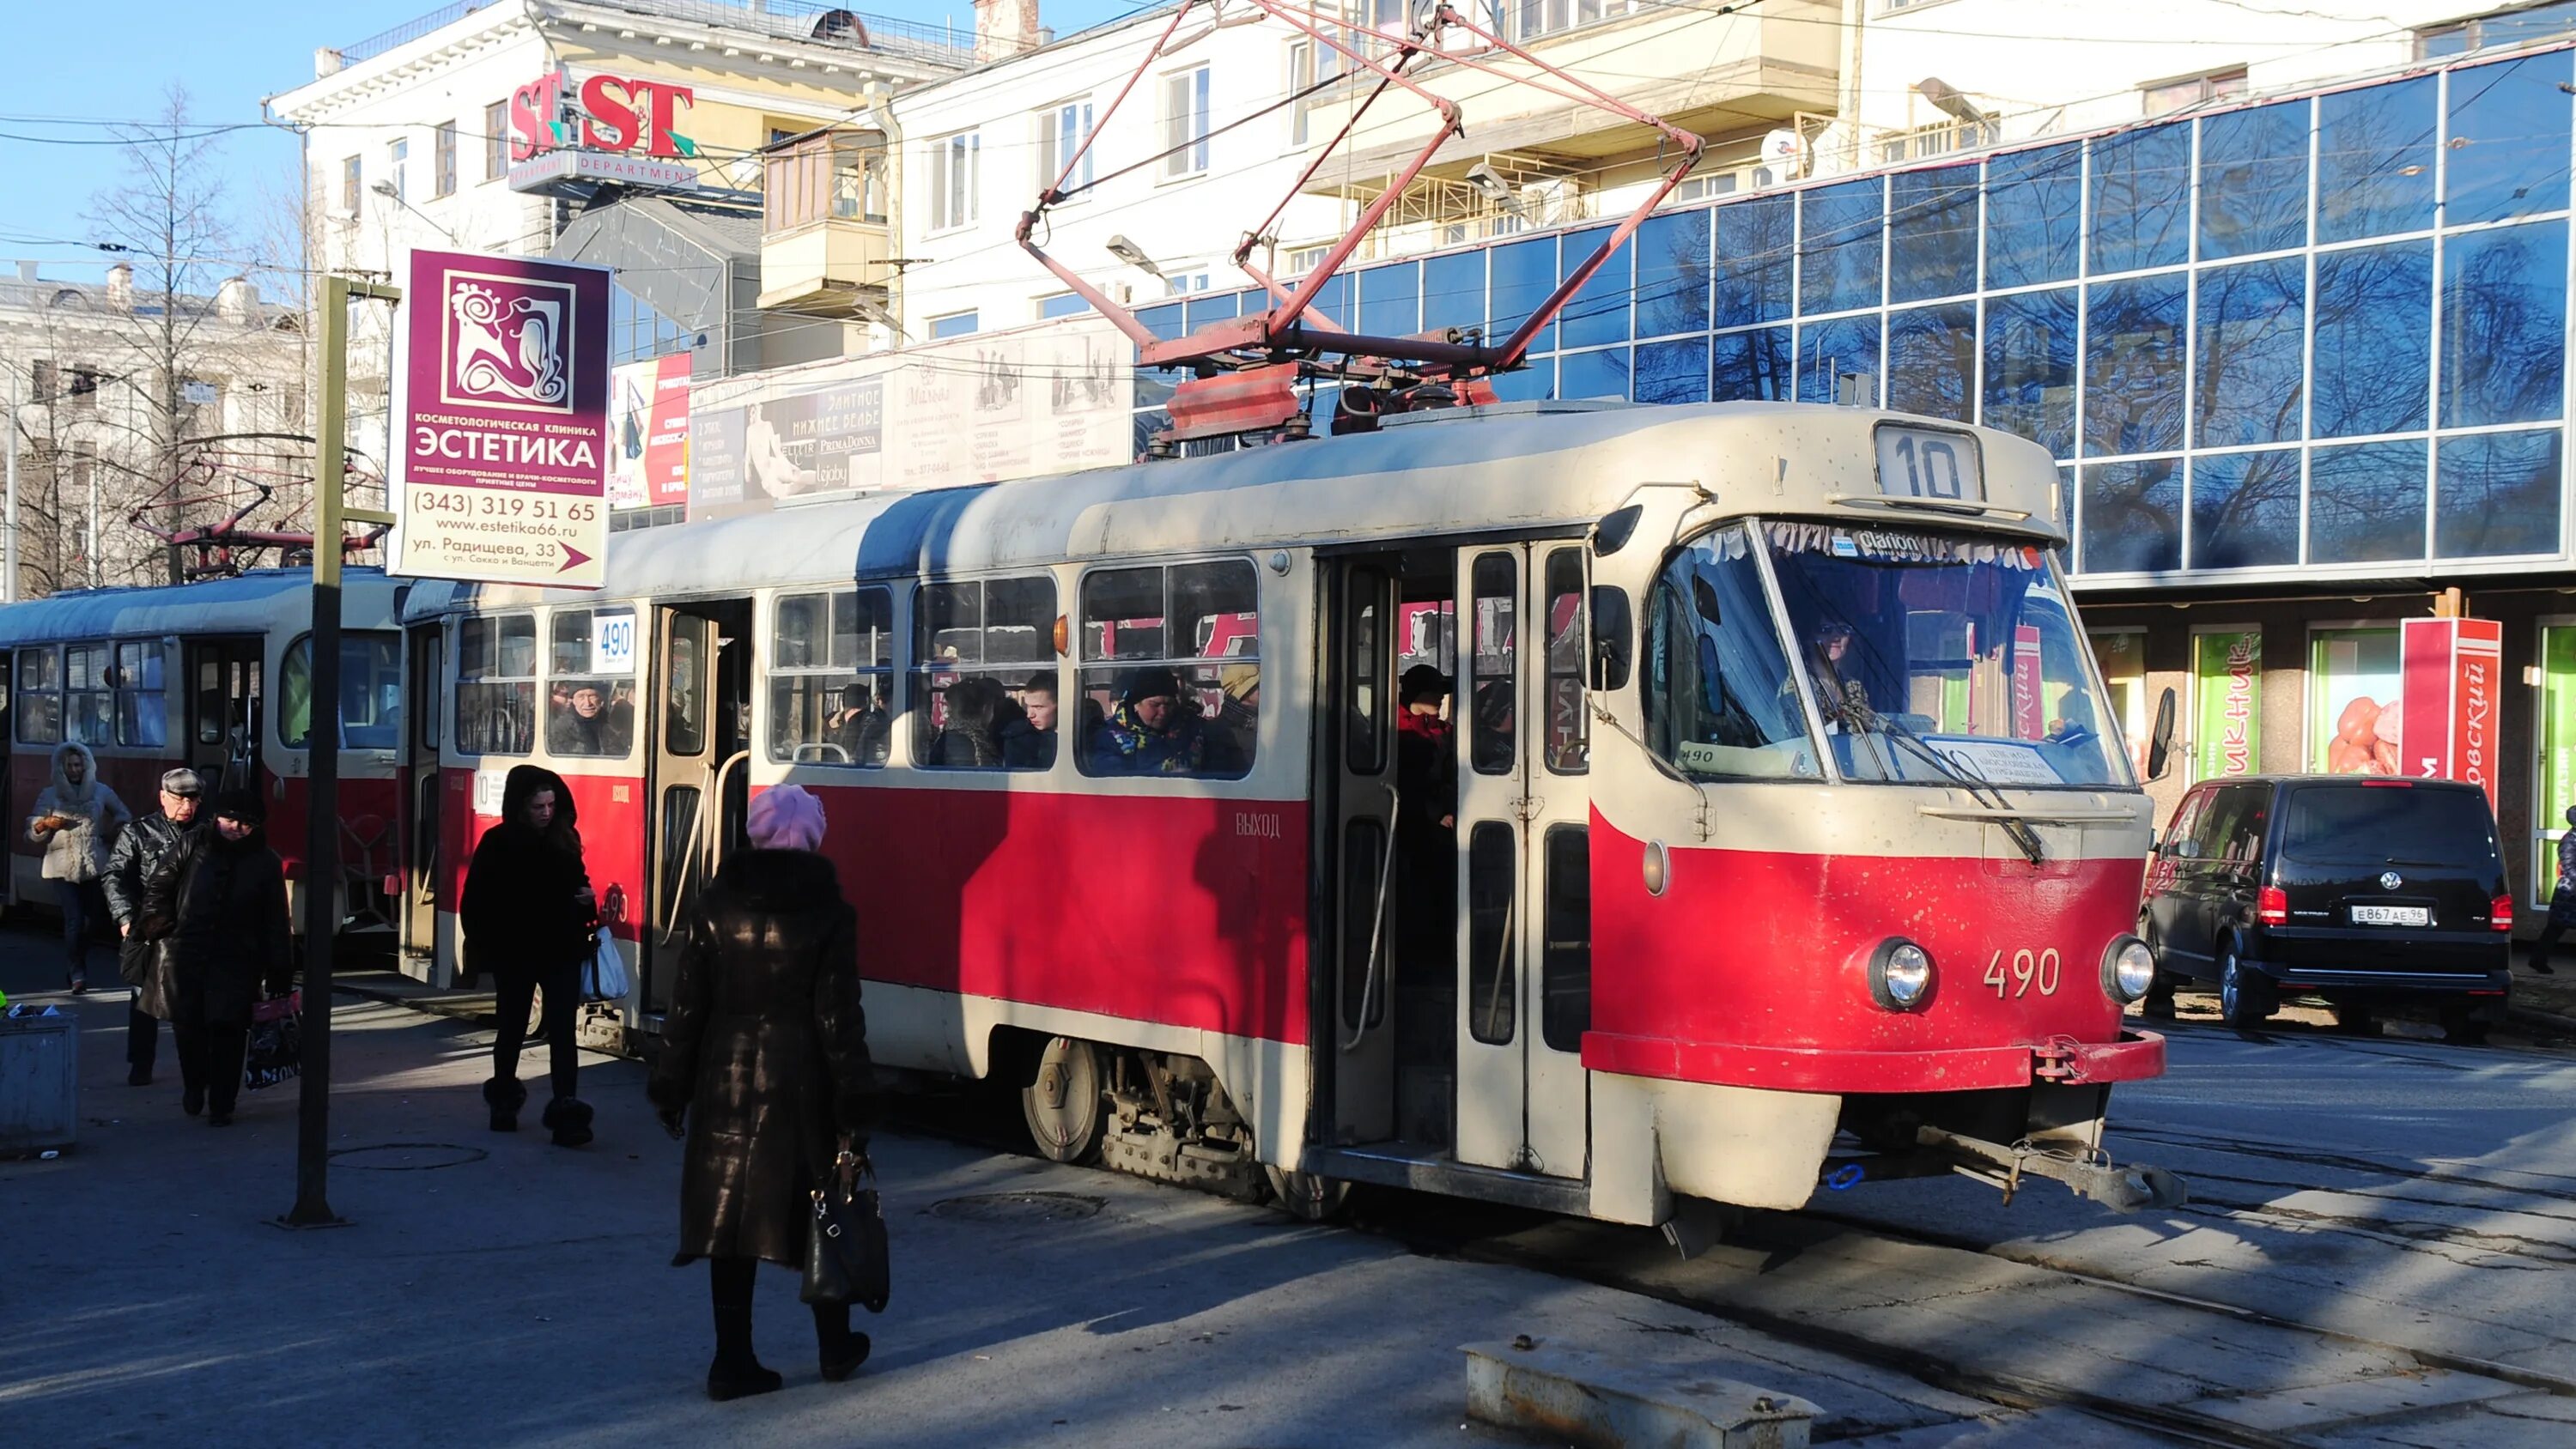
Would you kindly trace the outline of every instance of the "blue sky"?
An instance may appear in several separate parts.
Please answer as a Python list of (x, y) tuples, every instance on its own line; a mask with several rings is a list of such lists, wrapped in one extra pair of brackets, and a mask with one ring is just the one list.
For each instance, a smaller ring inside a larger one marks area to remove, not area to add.
[[(357, 41), (441, 7), (442, 0), (123, 0), (108, 4), (63, 0), (10, 0), (7, 44), (0, 47), (0, 235), (0, 258), (41, 260), (50, 276), (95, 276), (103, 266), (83, 217), (92, 194), (120, 177), (121, 155), (113, 146), (47, 143), (106, 139), (110, 133), (89, 121), (155, 119), (171, 82), (187, 86), (198, 123), (250, 125), (226, 137), (217, 155), (239, 233), (252, 235), (265, 194), (291, 186), (299, 149), (291, 132), (258, 128), (261, 98), (310, 79), (313, 48)], [(1043, 21), (1062, 33), (1132, 9), (1124, 0), (1058, 0), (1043, 6)], [(972, 23), (968, 3), (860, 2), (854, 9)]]

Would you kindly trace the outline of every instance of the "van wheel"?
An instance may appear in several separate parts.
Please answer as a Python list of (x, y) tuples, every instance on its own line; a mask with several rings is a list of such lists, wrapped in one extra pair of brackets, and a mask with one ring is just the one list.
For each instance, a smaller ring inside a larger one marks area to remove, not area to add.
[(2231, 937), (2221, 949), (2219, 992), (2221, 1018), (2228, 1026), (2240, 1030), (2258, 1030), (2277, 1010), (2277, 1000), (2271, 983), (2245, 966), (2241, 959), (2239, 942)]
[(1097, 1156), (1106, 1120), (1104, 1081), (1098, 1048), (1086, 1041), (1057, 1036), (1049, 1041), (1038, 1056), (1031, 1081), (1021, 1090), (1023, 1113), (1038, 1154), (1058, 1163), (1084, 1163)]
[(2439, 1017), (2445, 1043), (2461, 1045), (2485, 1045), (2488, 1039), (2490, 1023), (2479, 1015), (2476, 1008), (2463, 1004), (2443, 1005)]
[(2382, 1026), (2377, 1014), (2365, 1005), (2333, 1004), (2337, 1032), (2341, 1034), (2355, 1037), (2374, 1038), (2382, 1035)]

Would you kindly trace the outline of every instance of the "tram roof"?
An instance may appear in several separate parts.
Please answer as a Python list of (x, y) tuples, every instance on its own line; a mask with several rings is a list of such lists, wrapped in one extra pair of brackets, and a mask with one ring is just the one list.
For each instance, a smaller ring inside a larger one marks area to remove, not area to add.
[[(308, 597), (312, 575), (306, 569), (267, 569), (175, 586), (142, 586), (73, 591), (0, 607), (0, 647), (66, 641), (182, 635), (264, 632)], [(384, 621), (369, 616), (374, 609), (390, 614), (393, 600), (379, 591), (399, 584), (374, 567), (351, 567), (344, 571), (344, 620), (350, 628), (384, 627)]]
[[(1641, 483), (1695, 481), (1713, 490), (1746, 489), (1745, 511), (1817, 512), (1777, 503), (1775, 457), (1789, 460), (1788, 482), (1813, 490), (1818, 479), (1873, 477), (1877, 422), (1961, 426), (1868, 409), (1774, 402), (1655, 406), (1553, 402), (1398, 417), (1377, 432), (1010, 482), (888, 494), (614, 535), (602, 592), (425, 583), (413, 593), (405, 617), (422, 620), (469, 601), (495, 605), (602, 598), (703, 596), (748, 588), (1032, 567), (1072, 560), (1584, 526), (1622, 504)], [(2038, 447), (1990, 430), (1974, 429), (1985, 443), (1990, 481), (2011, 488), (2013, 475), (2054, 483), (2055, 465)], [(2045, 492), (2024, 502), (2035, 520), (2022, 531), (2051, 536)], [(1994, 466), (2017, 449), (2029, 454), (2004, 470)]]

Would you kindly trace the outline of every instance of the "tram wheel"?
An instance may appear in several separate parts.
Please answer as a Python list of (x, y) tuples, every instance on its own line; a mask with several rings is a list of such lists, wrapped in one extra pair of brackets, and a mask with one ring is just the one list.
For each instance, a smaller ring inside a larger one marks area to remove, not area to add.
[(2271, 983), (2243, 965), (2238, 941), (2230, 939), (2221, 950), (2219, 991), (2221, 1017), (2227, 1026), (2240, 1030), (2258, 1030), (2278, 1008)]
[(1021, 1090), (1023, 1113), (1038, 1153), (1050, 1160), (1068, 1164), (1088, 1162), (1098, 1154), (1106, 1119), (1104, 1083), (1099, 1051), (1091, 1042), (1058, 1036), (1050, 1040), (1039, 1055), (1031, 1081)]
[(1285, 1171), (1274, 1165), (1264, 1164), (1278, 1207), (1292, 1218), (1307, 1222), (1325, 1222), (1339, 1216), (1347, 1205), (1350, 1189), (1347, 1181), (1302, 1171)]

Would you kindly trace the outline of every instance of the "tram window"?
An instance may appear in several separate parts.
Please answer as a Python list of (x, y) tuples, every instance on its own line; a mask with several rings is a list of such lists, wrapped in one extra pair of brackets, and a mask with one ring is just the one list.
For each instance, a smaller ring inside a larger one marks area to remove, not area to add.
[(167, 744), (167, 715), (164, 646), (158, 641), (120, 643), (115, 646), (115, 736), (121, 746), (159, 749)]
[(921, 585), (914, 595), (913, 761), (926, 769), (1047, 769), (1057, 755), (1056, 589), (1052, 576), (1033, 576)]
[(1543, 1040), (1550, 1049), (1567, 1052), (1579, 1052), (1582, 1036), (1589, 1028), (1591, 996), (1591, 960), (1588, 828), (1562, 825), (1550, 828), (1544, 838), (1544, 900), (1542, 969)]
[(1381, 609), (1387, 594), (1385, 577), (1375, 570), (1361, 569), (1350, 574), (1349, 636), (1344, 649), (1348, 678), (1346, 765), (1354, 773), (1373, 774), (1384, 768), (1384, 715), (1381, 684), (1383, 674)]
[(1471, 572), (1472, 627), (1469, 666), (1469, 753), (1472, 769), (1481, 774), (1510, 774), (1516, 766), (1517, 660), (1516, 628), (1517, 568), (1513, 555), (1497, 552), (1477, 556)]
[(1513, 905), (1518, 850), (1515, 829), (1500, 821), (1478, 822), (1470, 832), (1468, 858), (1469, 962), (1467, 1014), (1470, 1033), (1479, 1043), (1502, 1044), (1512, 1041), (1515, 1030), (1517, 933)]
[(535, 739), (536, 667), (536, 635), (533, 617), (525, 615), (467, 618), (458, 626), (458, 679), (455, 696), (455, 750), (470, 755), (530, 753)]
[(16, 656), (18, 704), (15, 738), (21, 743), (50, 745), (62, 741), (62, 717), (60, 657), (51, 645), (20, 649)]
[(840, 593), (783, 596), (777, 601), (771, 655), (768, 753), (774, 761), (879, 767), (888, 759), (891, 731), (893, 643), (891, 590), (881, 586)]
[(1385, 938), (1377, 937), (1376, 982), (1370, 983), (1372, 931), (1387, 927), (1379, 896), (1386, 883), (1386, 824), (1376, 817), (1356, 817), (1346, 822), (1343, 851), (1341, 1016), (1345, 1028), (1360, 1027), (1362, 1003), (1366, 1001), (1367, 1025), (1374, 1027), (1383, 1021), (1392, 964), (1384, 958)]
[(109, 645), (103, 644), (66, 645), (64, 649), (63, 684), (63, 716), (65, 739), (95, 746), (113, 744), (112, 652)]
[(631, 608), (591, 610), (557, 609), (551, 619), (548, 673), (546, 747), (549, 754), (562, 757), (625, 758), (632, 750), (636, 712), (635, 660), (638, 641), (635, 611)]
[(1543, 574), (1547, 604), (1545, 760), (1549, 771), (1558, 774), (1584, 774), (1588, 769), (1588, 718), (1585, 677), (1589, 640), (1582, 550), (1568, 546), (1550, 551)]
[(712, 621), (700, 615), (676, 615), (669, 620), (668, 674), (664, 682), (665, 697), (663, 750), (672, 756), (693, 757), (705, 752), (707, 740), (707, 662), (711, 655)]
[(1798, 689), (1775, 625), (1748, 534), (1739, 526), (1702, 535), (1678, 551), (1650, 593), (1642, 706), (1647, 744), (1655, 753), (1691, 776), (1721, 778), (1820, 778), (1821, 770), (1807, 731)]
[(1257, 575), (1246, 560), (1221, 560), (1164, 567), (1096, 571), (1083, 580), (1081, 699), (1077, 701), (1083, 771), (1088, 774), (1238, 777), (1249, 772), (1255, 751), (1261, 685)]
[[(389, 631), (351, 631), (342, 635), (340, 693), (341, 745), (346, 748), (392, 750), (400, 743), (401, 704), (401, 636)], [(308, 747), (312, 712), (311, 637), (305, 634), (291, 643), (280, 664), (278, 731), (280, 744), (295, 750)]]

